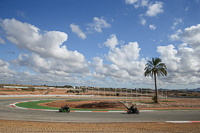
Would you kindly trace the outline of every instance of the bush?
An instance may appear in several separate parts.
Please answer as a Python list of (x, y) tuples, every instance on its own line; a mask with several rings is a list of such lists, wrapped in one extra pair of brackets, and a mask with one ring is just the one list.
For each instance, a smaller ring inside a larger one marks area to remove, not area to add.
[(76, 93), (72, 90), (68, 90), (67, 93)]
[(77, 91), (76, 89), (75, 93), (79, 93), (78, 89)]
[(181, 94), (181, 96), (187, 96), (187, 94)]

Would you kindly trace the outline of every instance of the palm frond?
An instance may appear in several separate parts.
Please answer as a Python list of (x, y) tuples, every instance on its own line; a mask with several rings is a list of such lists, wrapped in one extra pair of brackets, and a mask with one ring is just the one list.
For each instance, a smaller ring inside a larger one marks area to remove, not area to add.
[(162, 63), (158, 64), (159, 69), (160, 68), (164, 68), (167, 69), (165, 64), (163, 63)]
[(146, 69), (145, 73), (144, 74), (145, 78), (147, 76), (151, 76), (152, 74), (151, 75), (152, 70), (150, 69)]
[(152, 58), (152, 61), (148, 60), (148, 61), (145, 66), (144, 70), (145, 70), (144, 76), (149, 76), (153, 77), (154, 75), (155, 74), (159, 76), (161, 75), (163, 76), (167, 76), (167, 69), (165, 64), (160, 62), (163, 61), (159, 58)]
[(159, 58), (155, 58), (154, 62), (154, 66), (156, 66), (161, 62), (163, 61)]

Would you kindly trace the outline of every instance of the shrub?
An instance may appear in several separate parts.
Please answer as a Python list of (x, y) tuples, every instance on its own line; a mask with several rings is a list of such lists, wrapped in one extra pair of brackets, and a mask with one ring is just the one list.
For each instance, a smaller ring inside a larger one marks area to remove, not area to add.
[(181, 96), (187, 96), (187, 94), (181, 94)]
[(79, 93), (79, 91), (77, 90), (74, 92)]
[(68, 90), (67, 93), (76, 93), (72, 90)]

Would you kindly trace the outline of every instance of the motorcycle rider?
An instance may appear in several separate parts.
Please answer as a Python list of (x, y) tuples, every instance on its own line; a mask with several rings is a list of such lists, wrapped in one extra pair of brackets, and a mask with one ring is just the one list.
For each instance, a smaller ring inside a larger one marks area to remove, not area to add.
[(63, 109), (67, 109), (65, 110), (69, 109), (68, 105), (65, 105)]
[(133, 110), (134, 109), (134, 105), (131, 105), (130, 110)]

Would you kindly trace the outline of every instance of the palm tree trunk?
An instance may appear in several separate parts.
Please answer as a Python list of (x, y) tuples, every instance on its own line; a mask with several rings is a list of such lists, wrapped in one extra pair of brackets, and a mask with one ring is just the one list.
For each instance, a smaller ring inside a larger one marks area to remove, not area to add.
[(154, 77), (155, 85), (155, 97), (156, 95), (155, 103), (158, 103), (158, 93), (157, 86), (156, 77), (156, 73), (154, 73)]

